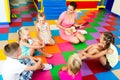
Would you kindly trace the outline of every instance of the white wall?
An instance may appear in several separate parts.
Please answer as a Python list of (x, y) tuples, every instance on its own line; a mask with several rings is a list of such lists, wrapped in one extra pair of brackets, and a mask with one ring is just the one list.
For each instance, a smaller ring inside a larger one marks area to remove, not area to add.
[(112, 12), (120, 16), (120, 0), (114, 0), (114, 1), (111, 12)]
[(6, 22), (10, 22), (10, 16), (9, 5), (8, 1), (9, 3), (9, 0), (0, 0), (0, 23)]

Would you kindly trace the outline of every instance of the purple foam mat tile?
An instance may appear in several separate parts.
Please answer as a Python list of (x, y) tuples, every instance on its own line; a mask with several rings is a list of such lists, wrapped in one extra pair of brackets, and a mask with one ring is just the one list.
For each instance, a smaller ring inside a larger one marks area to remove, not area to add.
[(83, 60), (81, 69), (82, 75), (83, 76), (85, 76), (93, 74), (92, 72), (84, 61)]
[(15, 18), (17, 19), (12, 19), (12, 22), (21, 22), (22, 21), (21, 18)]
[(101, 34), (98, 32), (94, 33), (90, 33), (95, 39), (99, 39)]
[(96, 31), (97, 30), (100, 32), (105, 32), (109, 30), (107, 30), (103, 27), (96, 27)]
[(8, 28), (10, 26), (8, 25), (0, 25), (0, 28)]
[(98, 23), (102, 26), (109, 26), (111, 25), (105, 22), (100, 22)]
[(98, 41), (94, 40), (88, 40), (85, 42), (89, 45), (98, 43)]

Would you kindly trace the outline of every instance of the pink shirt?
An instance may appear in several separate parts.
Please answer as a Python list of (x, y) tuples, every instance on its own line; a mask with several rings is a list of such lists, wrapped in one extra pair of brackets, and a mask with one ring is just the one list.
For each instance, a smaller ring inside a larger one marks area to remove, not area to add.
[[(73, 19), (72, 20), (68, 20), (66, 17), (66, 11), (65, 11), (60, 15), (59, 19), (62, 20), (61, 25), (62, 26), (66, 28), (69, 28), (73, 26), (75, 22), (75, 21), (77, 18), (77, 12), (74, 12), (73, 17)], [(75, 34), (69, 35), (70, 36), (66, 35), (66, 34), (64, 30), (60, 29), (60, 35), (62, 39), (67, 40), (67, 41), (72, 39), (73, 38)]]
[(82, 80), (82, 78), (81, 71), (79, 71), (77, 75), (74, 77), (73, 77), (67, 73), (69, 72), (67, 71), (60, 71), (59, 74), (60, 80)]
[(63, 20), (62, 21), (61, 26), (62, 24), (62, 26), (67, 28), (72, 26), (73, 24), (74, 26), (75, 21), (77, 18), (77, 12), (74, 12), (73, 16), (73, 20), (69, 21), (67, 20), (66, 15), (66, 11), (65, 11), (60, 15), (59, 19)]

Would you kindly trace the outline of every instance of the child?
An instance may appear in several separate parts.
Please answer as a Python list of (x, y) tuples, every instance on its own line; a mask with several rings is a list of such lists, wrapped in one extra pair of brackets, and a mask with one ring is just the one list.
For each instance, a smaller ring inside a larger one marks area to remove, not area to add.
[(31, 80), (31, 79), (33, 72), (34, 71), (39, 69), (48, 70), (52, 68), (53, 67), (49, 64), (44, 64), (40, 61), (42, 60), (38, 58), (39, 59), (33, 58), (31, 57), (24, 60), (24, 64), (20, 63), (18, 59), (18, 57), (21, 53), (21, 48), (20, 48), (18, 43), (14, 42), (6, 45), (5, 46), (4, 48), (5, 54), (7, 57), (7, 58), (4, 62), (1, 67), (2, 67), (2, 71), (1, 71), (3, 78), (3, 80)]
[(22, 50), (22, 56), (33, 56), (35, 50), (37, 50), (43, 54), (41, 55), (45, 55), (44, 56), (49, 58), (53, 56), (52, 55), (45, 52), (44, 49), (44, 43), (39, 41), (40, 40), (34, 40), (30, 37), (30, 33), (28, 29), (24, 27), (22, 27), (18, 32), (19, 40), (20, 46)]
[[(109, 50), (107, 51), (112, 51), (112, 49), (108, 48), (111, 46), (109, 45), (108, 45), (108, 40), (106, 39), (109, 39), (105, 36), (101, 35), (101, 38), (104, 38), (104, 42), (100, 41), (100, 43), (94, 44), (93, 44), (89, 46), (84, 50), (82, 51), (80, 55), (86, 53), (91, 55), (95, 55), (95, 54), (99, 53), (104, 50), (107, 49)], [(113, 43), (114, 38), (112, 37), (111, 36), (111, 41), (109, 41), (109, 44), (112, 43)], [(87, 57), (83, 55), (81, 58), (82, 59), (86, 59)], [(103, 32), (103, 34), (104, 34), (104, 33)], [(100, 40), (101, 40), (101, 39), (100, 38)], [(107, 42), (107, 43), (106, 44), (106, 42)], [(106, 47), (107, 45), (107, 48)]]
[(81, 54), (85, 53), (89, 54), (94, 55), (100, 52), (104, 49), (104, 44), (100, 43), (96, 43), (98, 44), (93, 44), (88, 46), (86, 49), (81, 52), (80, 56), (82, 60), (88, 58), (85, 56)]
[[(96, 46), (97, 45), (89, 46), (86, 50), (81, 53), (83, 56), (82, 55), (81, 59), (89, 58), (94, 59), (95, 58), (99, 58), (100, 61), (105, 68), (109, 70), (113, 67), (118, 63), (118, 54), (117, 50), (114, 45), (114, 37), (112, 33), (110, 32), (106, 32), (102, 33), (102, 34), (100, 38), (100, 43), (96, 44), (98, 45), (97, 46), (99, 46), (99, 44), (102, 44), (100, 45), (101, 47), (100, 46), (98, 50), (96, 47)], [(100, 52), (99, 50), (100, 48)], [(97, 51), (94, 51), (95, 50)], [(95, 53), (92, 53), (93, 52)]]
[(51, 31), (50, 33), (50, 28), (49, 24), (45, 21), (45, 15), (42, 13), (38, 13), (37, 18), (36, 28), (38, 39), (41, 39), (39, 40), (43, 39), (42, 40), (45, 44), (52, 45), (56, 44), (55, 43), (55, 42), (52, 38)]
[(81, 59), (80, 59), (78, 54), (73, 54), (69, 59), (67, 65), (67, 66), (62, 67), (60, 71), (59, 70), (59, 74), (60, 80), (82, 80), (82, 77), (80, 69), (81, 69), (82, 64)]

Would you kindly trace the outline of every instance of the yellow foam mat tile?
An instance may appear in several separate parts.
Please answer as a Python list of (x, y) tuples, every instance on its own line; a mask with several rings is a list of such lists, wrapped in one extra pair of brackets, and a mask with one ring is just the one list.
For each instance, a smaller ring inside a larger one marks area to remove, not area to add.
[(36, 38), (37, 36), (36, 37), (36, 32), (35, 31), (31, 31), (30, 34), (30, 35), (32, 38)]
[(5, 53), (4, 55), (4, 50), (0, 50), (0, 60), (5, 60), (6, 58)]
[(50, 24), (48, 25), (55, 25), (56, 23), (56, 21), (54, 20), (48, 20), (46, 21)]
[(17, 42), (17, 40), (8, 40), (8, 43)]

